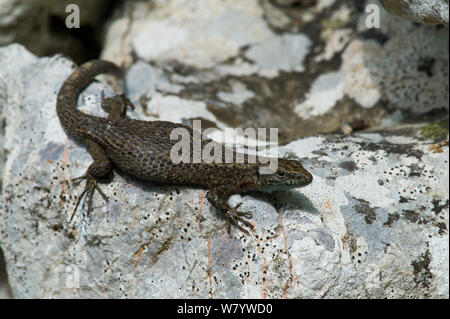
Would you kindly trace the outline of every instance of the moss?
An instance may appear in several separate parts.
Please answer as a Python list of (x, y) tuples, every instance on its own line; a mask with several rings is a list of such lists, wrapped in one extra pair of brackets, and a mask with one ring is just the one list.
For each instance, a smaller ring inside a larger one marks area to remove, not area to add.
[(420, 129), (420, 136), (425, 139), (429, 139), (435, 141), (440, 140), (446, 138), (449, 133), (449, 117), (446, 117), (436, 122), (430, 123), (424, 126)]
[(347, 24), (347, 21), (344, 21), (340, 19), (325, 19), (322, 21), (322, 25), (323, 29), (337, 29), (341, 28)]

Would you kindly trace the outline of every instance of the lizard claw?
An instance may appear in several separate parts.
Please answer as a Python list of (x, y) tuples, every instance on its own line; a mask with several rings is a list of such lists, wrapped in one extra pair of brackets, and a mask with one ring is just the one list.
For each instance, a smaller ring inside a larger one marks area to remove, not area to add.
[(231, 231), (231, 225), (232, 225), (236, 227), (241, 231), (249, 236), (249, 232), (243, 227), (237, 222), (239, 222), (243, 224), (247, 227), (253, 229), (254, 229), (254, 226), (245, 218), (251, 218), (252, 214), (251, 213), (238, 211), (238, 208), (243, 204), (241, 203), (240, 203), (235, 206), (229, 208), (225, 215), (227, 223), (227, 230), (229, 234)]
[(98, 185), (98, 183), (96, 179), (92, 176), (87, 173), (79, 177), (72, 179), (72, 182), (76, 182), (84, 179), (86, 181), (84, 189), (78, 198), (73, 212), (70, 218), (69, 223), (71, 223), (74, 216), (82, 198), (87, 194), (88, 198), (88, 202), (87, 215), (88, 217), (92, 209), (92, 205), (93, 195), (95, 191), (96, 190), (97, 190), (105, 201), (108, 202), (108, 198), (101, 189)]

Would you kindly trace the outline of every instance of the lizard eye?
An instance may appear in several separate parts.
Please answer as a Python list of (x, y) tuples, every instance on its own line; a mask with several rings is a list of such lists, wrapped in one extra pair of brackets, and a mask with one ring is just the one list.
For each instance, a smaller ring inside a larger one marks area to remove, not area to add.
[(276, 174), (278, 177), (283, 178), (286, 176), (286, 173), (282, 171), (278, 171)]

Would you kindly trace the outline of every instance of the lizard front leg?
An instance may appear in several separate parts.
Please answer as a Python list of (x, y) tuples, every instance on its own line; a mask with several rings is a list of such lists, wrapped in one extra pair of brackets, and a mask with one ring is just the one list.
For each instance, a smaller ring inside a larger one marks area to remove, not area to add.
[(223, 213), (226, 219), (227, 223), (227, 227), (228, 233), (230, 233), (232, 225), (236, 227), (243, 232), (249, 236), (249, 232), (239, 224), (239, 222), (243, 224), (247, 227), (252, 229), (255, 227), (245, 218), (251, 218), (251, 214), (247, 212), (242, 212), (238, 210), (242, 203), (240, 203), (233, 207), (229, 206), (227, 202), (229, 198), (233, 193), (228, 187), (224, 186), (219, 186), (208, 191), (206, 195), (209, 202)]
[(78, 198), (73, 212), (71, 216), (70, 221), (71, 222), (82, 198), (86, 195), (88, 196), (88, 206), (87, 215), (89, 216), (92, 206), (93, 195), (96, 189), (98, 191), (105, 201), (109, 201), (107, 197), (98, 185), (97, 179), (102, 177), (109, 173), (112, 168), (112, 164), (106, 154), (104, 149), (99, 145), (91, 140), (86, 138), (82, 141), (86, 146), (94, 161), (89, 167), (84, 175), (83, 175), (72, 180), (74, 181), (81, 180), (86, 180), (85, 188), (84, 189)]

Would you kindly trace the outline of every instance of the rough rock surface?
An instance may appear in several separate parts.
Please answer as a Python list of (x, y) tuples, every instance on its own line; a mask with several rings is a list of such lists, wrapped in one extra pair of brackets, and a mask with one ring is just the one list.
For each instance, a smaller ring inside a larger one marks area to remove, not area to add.
[(385, 9), (392, 13), (420, 23), (427, 24), (427, 25), (444, 24), (448, 26), (449, 22), (449, 4), (448, 0), (380, 0)]
[(142, 105), (148, 107), (146, 100), (151, 100), (152, 113), (158, 113), (160, 102), (175, 97), (199, 102), (197, 110), (214, 117), (226, 127), (278, 127), (281, 141), (287, 142), (297, 138), (340, 130), (342, 122), (363, 121), (367, 128), (399, 121), (403, 119), (422, 120), (422, 115), (432, 112), (447, 113), (449, 96), (448, 75), (449, 62), (448, 29), (420, 25), (388, 13), (380, 6), (380, 28), (369, 29), (365, 23), (367, 15), (364, 2), (320, 0), (305, 6), (286, 7), (256, 0), (240, 1), (228, 1), (212, 0), (200, 8), (185, 0), (153, 2), (151, 9), (145, 1), (136, 3), (131, 15), (114, 20), (109, 28), (102, 57), (134, 69), (133, 59), (138, 59), (144, 74), (132, 73), (133, 86), (128, 87), (137, 96), (144, 97)]
[[(104, 189), (111, 199), (108, 205), (96, 196), (93, 216), (77, 215), (72, 225), (67, 221), (83, 185), (72, 185), (70, 179), (83, 173), (91, 161), (89, 154), (62, 133), (54, 108), (56, 92), (73, 67), (69, 60), (57, 57), (39, 59), (17, 44), (0, 48), (0, 168), (2, 183), (0, 218), (0, 245), (4, 251), (11, 288), (16, 297), (378, 297), (448, 298), (448, 102), (448, 29), (415, 24), (385, 11), (379, 2), (324, 0), (267, 1), (211, 0), (201, 8), (188, 0), (125, 2), (109, 26), (102, 56), (127, 67), (126, 91), (137, 107), (129, 116), (146, 120), (162, 119), (190, 124), (193, 119), (201, 119), (203, 128), (214, 127), (220, 129), (211, 137), (220, 139), (226, 127), (278, 127), (280, 141), (286, 144), (278, 149), (282, 157), (300, 157), (314, 176), (314, 183), (303, 189), (269, 196), (253, 194), (231, 198), (235, 202), (244, 201), (243, 208), (254, 212), (255, 232), (247, 238), (236, 232), (230, 238), (223, 230), (224, 220), (206, 201), (203, 190), (143, 183), (120, 173)], [(52, 23), (65, 17), (65, 1), (7, 1), (0, 8), (0, 43), (21, 42), (32, 52), (87, 52), (77, 40), (53, 31), (69, 31)], [(418, 22), (448, 24), (448, 1), (390, 1), (385, 1), (385, 8)], [(96, 82), (87, 89), (78, 103), (93, 114), (104, 115), (97, 103), (101, 88), (112, 95), (111, 87)], [(79, 1), (82, 25), (99, 26), (102, 2)], [(375, 2), (380, 8), (380, 29), (367, 29), (365, 6)], [(377, 131), (348, 136), (316, 134), (340, 131), (350, 133), (357, 127), (378, 127)], [(0, 263), (0, 297), (10, 297)], [(421, 125), (401, 124), (421, 121)]]
[[(11, 288), (15, 297), (55, 297), (240, 298), (448, 298), (449, 248), (448, 228), (449, 198), (449, 156), (448, 143), (435, 144), (417, 137), (418, 126), (407, 126), (345, 136), (337, 134), (319, 135), (295, 140), (278, 148), (281, 156), (301, 159), (314, 176), (314, 183), (302, 189), (268, 195), (251, 194), (232, 197), (231, 202), (243, 201), (242, 210), (254, 212), (255, 231), (248, 237), (234, 231), (231, 237), (226, 234), (223, 218), (206, 202), (204, 190), (140, 182), (122, 173), (116, 173), (111, 183), (102, 187), (111, 200), (106, 204), (96, 193), (94, 212), (87, 218), (84, 206), (71, 225), (68, 220), (82, 185), (76, 186), (69, 180), (83, 173), (91, 161), (86, 150), (67, 137), (61, 128), (55, 110), (56, 92), (73, 69), (71, 61), (59, 56), (38, 59), (18, 44), (0, 48), (0, 104), (5, 119), (4, 146), (7, 157), (3, 172), (0, 217), (0, 245), (4, 251)], [(208, 120), (220, 128), (227, 126), (200, 102), (180, 95), (180, 87), (168, 80), (166, 74), (144, 63), (134, 64), (142, 78), (129, 78), (136, 71), (129, 70), (127, 86), (134, 103), (149, 106), (136, 109), (130, 116), (147, 120), (154, 119), (156, 110), (161, 119), (181, 122), (197, 116)], [(99, 115), (103, 114), (97, 102), (102, 88), (108, 96), (113, 93), (110, 86), (97, 82), (89, 86), (80, 99), (82, 110)], [(148, 87), (158, 93), (150, 101), (138, 100), (140, 88), (135, 84), (149, 79)], [(234, 83), (230, 100), (250, 96), (244, 86)], [(188, 109), (186, 113), (170, 108), (180, 104)], [(328, 79), (336, 81), (336, 74)]]

